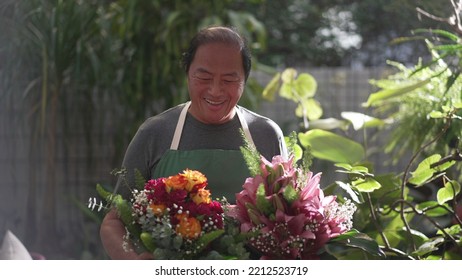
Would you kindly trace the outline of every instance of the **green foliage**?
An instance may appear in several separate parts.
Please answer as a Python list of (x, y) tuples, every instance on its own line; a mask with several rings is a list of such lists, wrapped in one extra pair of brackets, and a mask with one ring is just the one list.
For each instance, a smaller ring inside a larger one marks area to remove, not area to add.
[[(24, 216), (43, 216), (33, 220), (46, 220), (51, 226), (42, 224), (39, 233), (28, 229), (32, 240), (52, 240), (51, 236), (58, 236), (58, 223), (55, 194), (63, 193), (62, 184), (56, 183), (62, 178), (68, 179), (65, 194), (86, 195), (81, 190), (83, 181), (76, 179), (75, 165), (66, 163), (71, 155), (85, 153), (88, 160), (83, 171), (87, 178), (101, 177), (100, 168), (95, 168), (97, 156), (96, 147), (106, 147), (104, 161), (112, 166), (119, 165), (125, 149), (139, 126), (145, 119), (179, 103), (187, 100), (186, 76), (179, 64), (180, 58), (199, 29), (210, 24), (234, 25), (242, 29), (252, 48), (264, 47), (266, 36), (265, 28), (252, 14), (231, 9), (231, 1), (176, 1), (156, 0), (74, 1), (33, 0), (29, 1), (0, 1), (1, 42), (0, 53), (0, 110), (8, 112), (8, 121), (30, 138), (29, 142), (18, 148), (21, 152), (31, 148), (30, 163), (45, 162), (31, 168), (31, 181), (44, 177), (43, 202), (32, 206)], [(252, 109), (259, 99), (255, 93), (262, 87), (252, 78), (247, 81), (246, 93), (240, 101)], [(81, 239), (77, 231), (68, 227), (71, 232), (64, 233), (70, 238)], [(28, 189), (36, 188), (43, 182), (29, 182)], [(77, 214), (73, 216), (79, 221), (69, 221), (69, 224), (83, 224)], [(43, 242), (35, 241), (34, 248), (47, 247)], [(258, 63), (254, 60), (253, 66), (258, 68)], [(66, 164), (57, 164), (65, 159)], [(36, 224), (26, 225), (35, 228)]]
[(437, 200), (439, 204), (443, 204), (449, 201), (453, 201), (460, 192), (461, 187), (459, 183), (459, 182), (452, 180), (445, 183), (444, 187), (440, 188), (437, 193)]
[[(289, 136), (285, 136), (284, 139), (287, 147), (288, 153), (294, 155), (294, 161), (296, 162), (302, 158), (304, 154), (303, 155), (303, 151), (301, 147), (298, 143), (298, 140), (296, 132), (292, 132)], [(305, 157), (307, 155), (309, 155), (309, 153), (305, 153)]]
[[(419, 37), (414, 40), (424, 39), (433, 59), (425, 65), (420, 60), (413, 68), (394, 62), (389, 62), (398, 69), (393, 75), (370, 82), (380, 89), (371, 94), (364, 105), (372, 109), (375, 117), (353, 112), (342, 112), (343, 120), (312, 120), (298, 136), (301, 146), (312, 148), (310, 154), (317, 159), (334, 163), (338, 172), (346, 175), (345, 181), (337, 181), (325, 190), (352, 199), (357, 205), (354, 221), (354, 230), (330, 241), (321, 251), (323, 258), (350, 259), (462, 259), (461, 218), (457, 212), (460, 207), (462, 158), (460, 142), (462, 127), (461, 94), (462, 84), (460, 60), (462, 56), (459, 35), (442, 30), (417, 30)], [(373, 165), (367, 161), (368, 151), (363, 147), (373, 147), (371, 143), (361, 144), (327, 130), (338, 128), (345, 129), (350, 123), (355, 130), (362, 129), (365, 133), (372, 127), (391, 135), (385, 146), (385, 152), (396, 152), (389, 155), (406, 166), (401, 173), (375, 174)], [(277, 74), (267, 87), (266, 96), (275, 94), (279, 79), (286, 83), (280, 93), (283, 97), (298, 103), (301, 98), (313, 98), (313, 82), (304, 78), (297, 84), (296, 73), (288, 68), (283, 74)], [(458, 34), (462, 34), (461, 28), (455, 25)], [(304, 82), (307, 88), (302, 90)], [(422, 36), (426, 32), (429, 36)]]
[(256, 195), (256, 206), (259, 211), (264, 214), (268, 215), (275, 211), (274, 210), (272, 206), (271, 201), (267, 199), (266, 195), (265, 186), (264, 184), (260, 184), (257, 190)]
[[(462, 86), (462, 81), (459, 76), (453, 80), (455, 71), (450, 70), (450, 66), (437, 56), (437, 63), (433, 67), (418, 65), (412, 68), (407, 68), (397, 63), (393, 63), (400, 71), (386, 79), (371, 82), (383, 89), (379, 92), (372, 94), (367, 103), (381, 116), (386, 116), (388, 121), (393, 125), (386, 148), (386, 152), (392, 152), (396, 162), (409, 151), (415, 151), (432, 140), (434, 136), (438, 136), (442, 140), (431, 143), (435, 153), (446, 154), (452, 149), (457, 147), (457, 143), (462, 127), (462, 123), (454, 120), (459, 119), (460, 111), (457, 107), (461, 100), (460, 90)], [(451, 80), (450, 84), (444, 82)]]
[(428, 78), (422, 81), (418, 81), (409, 85), (404, 85), (403, 87), (400, 83), (399, 88), (387, 88), (375, 93), (372, 93), (369, 97), (365, 105), (366, 106), (377, 106), (377, 105), (385, 103), (388, 99), (399, 97), (402, 95), (406, 94), (415, 89), (421, 88), (421, 87), (425, 85), (429, 82), (431, 78)]
[(299, 197), (299, 194), (293, 186), (289, 185), (284, 189), (283, 194), (283, 196), (285, 200), (289, 203), (289, 205)]
[[(221, 252), (220, 254), (216, 253), (213, 251), (207, 256), (211, 259), (225, 259), (229, 260), (240, 259), (244, 260), (250, 258), (250, 254), (246, 247), (246, 236), (240, 232), (240, 226), (235, 219), (225, 216), (225, 231), (223, 235), (219, 238), (212, 241), (213, 248), (216, 248), (216, 251)], [(215, 256), (215, 258), (212, 257)]]
[(365, 153), (364, 149), (361, 145), (350, 139), (331, 132), (318, 129), (312, 129), (298, 135), (302, 146), (310, 146), (312, 149), (312, 155), (318, 158), (334, 162), (345, 163), (349, 163), (353, 164), (364, 159)]
[(381, 188), (381, 184), (375, 179), (373, 174), (369, 173), (369, 171), (367, 167), (360, 165), (352, 166), (348, 164), (339, 163), (335, 166), (345, 169), (338, 171), (348, 174), (351, 185), (353, 189), (361, 193), (368, 193), (372, 192)]
[(414, 172), (410, 172), (411, 176), (408, 183), (414, 184), (419, 187), (427, 183), (434, 178), (436, 173), (439, 173), (444, 171), (456, 163), (453, 161), (446, 162), (441, 165), (437, 165), (441, 158), (439, 154), (434, 155), (430, 156), (420, 162), (417, 168)]
[(277, 92), (283, 98), (293, 101), (298, 105), (295, 111), (296, 116), (303, 119), (303, 124), (306, 129), (308, 125), (308, 120), (318, 120), (322, 115), (322, 109), (319, 103), (314, 98), (317, 88), (317, 83), (313, 76), (307, 73), (298, 74), (296, 70), (292, 68), (288, 68), (281, 73), (276, 73), (270, 82), (263, 91), (262, 96), (268, 100), (273, 100)]
[(254, 145), (247, 138), (244, 133), (242, 129), (241, 130), (241, 138), (243, 139), (244, 145), (240, 146), (240, 149), (244, 159), (246, 163), (251, 176), (255, 176), (261, 172), (260, 167), (260, 162), (261, 156)]
[(384, 258), (385, 254), (375, 241), (365, 234), (361, 233), (356, 230), (352, 230), (333, 239), (323, 248), (329, 255), (333, 256), (337, 259), (375, 259)]

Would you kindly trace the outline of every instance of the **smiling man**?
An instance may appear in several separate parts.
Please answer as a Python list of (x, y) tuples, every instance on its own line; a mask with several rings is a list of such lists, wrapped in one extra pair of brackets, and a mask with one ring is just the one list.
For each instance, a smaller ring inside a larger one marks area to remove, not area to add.
[(235, 114), (235, 108), (244, 91), (245, 81), (245, 74), (244, 65), (241, 53), (244, 46), (239, 45), (239, 41), (235, 42), (218, 41), (201, 45), (194, 54), (194, 58), (189, 66), (185, 65), (188, 76), (188, 85), (189, 95), (192, 102), (189, 111), (197, 120), (207, 124), (220, 124), (232, 120)]
[[(182, 64), (187, 75), (190, 101), (179, 105), (146, 120), (141, 126), (128, 146), (122, 165), (127, 172), (126, 180), (132, 188), (134, 184), (134, 171), (139, 170), (146, 180), (175, 175), (188, 168), (202, 172), (208, 179), (208, 185), (214, 197), (225, 197), (233, 203), (236, 193), (240, 191), (245, 180), (250, 175), (240, 150), (244, 142), (241, 135), (241, 129), (249, 142), (254, 144), (259, 152), (269, 160), (276, 155), (287, 155), (282, 131), (276, 123), (247, 109), (237, 105), (243, 93), (251, 69), (251, 56), (245, 41), (234, 28), (217, 26), (203, 29), (192, 39), (189, 49), (183, 55)], [(123, 246), (125, 229), (114, 208), (104, 218), (100, 231), (103, 246), (111, 259), (143, 259), (153, 257), (149, 253), (130, 250)], [(128, 189), (124, 184), (125, 180), (120, 179), (115, 189), (125, 196), (129, 195)]]

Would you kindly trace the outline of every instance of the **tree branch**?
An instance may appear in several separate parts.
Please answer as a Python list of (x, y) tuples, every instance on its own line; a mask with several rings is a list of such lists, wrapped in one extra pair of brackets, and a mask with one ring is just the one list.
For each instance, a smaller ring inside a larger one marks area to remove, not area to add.
[(436, 16), (418, 7), (416, 9), (417, 12), (419, 17), (422, 15), (435, 21), (445, 23), (452, 27), (456, 33), (462, 36), (462, 26), (460, 18), (460, 15), (462, 11), (462, 0), (450, 0), (451, 4), (453, 8), (453, 12), (452, 15), (446, 18)]

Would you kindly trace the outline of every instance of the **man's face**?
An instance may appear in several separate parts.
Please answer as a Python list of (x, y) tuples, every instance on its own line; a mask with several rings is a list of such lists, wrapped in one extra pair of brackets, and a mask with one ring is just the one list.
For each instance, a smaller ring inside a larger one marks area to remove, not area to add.
[(190, 113), (197, 119), (202, 122), (208, 124), (220, 124), (229, 121), (234, 117), (235, 111), (234, 109), (243, 93), (245, 82), (245, 77), (241, 54), (239, 49), (234, 46), (230, 46), (223, 43), (211, 43), (200, 46), (197, 50), (188, 72), (188, 88), (191, 101)]

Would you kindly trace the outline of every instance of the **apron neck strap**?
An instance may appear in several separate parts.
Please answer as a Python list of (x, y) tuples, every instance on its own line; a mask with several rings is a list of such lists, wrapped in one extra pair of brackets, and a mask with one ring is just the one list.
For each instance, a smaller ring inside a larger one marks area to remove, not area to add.
[(247, 140), (251, 145), (255, 146), (253, 139), (251, 135), (250, 130), (248, 126), (247, 122), (244, 117), (240, 109), (241, 108), (235, 107), (236, 112), (241, 124), (241, 126), (244, 132), (244, 134)]
[[(189, 108), (192, 102), (188, 101), (183, 108), (180, 114), (175, 130), (173, 138), (171, 144), (170, 149), (172, 150), (176, 150), (178, 149), (186, 117)], [(235, 109), (243, 130), (246, 138), (253, 145), (255, 144), (254, 143), (247, 123), (241, 112), (237, 107), (236, 105)]]
[(180, 141), (183, 128), (185, 121), (186, 116), (191, 103), (190, 101), (188, 102), (187, 102), (181, 112), (178, 120), (177, 123), (173, 138), (172, 140), (170, 149), (173, 150), (177, 150), (179, 145), (179, 141)]

